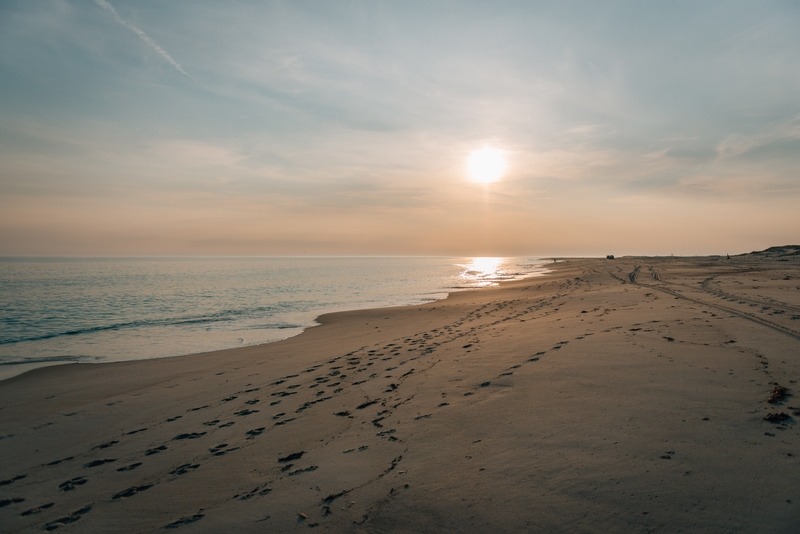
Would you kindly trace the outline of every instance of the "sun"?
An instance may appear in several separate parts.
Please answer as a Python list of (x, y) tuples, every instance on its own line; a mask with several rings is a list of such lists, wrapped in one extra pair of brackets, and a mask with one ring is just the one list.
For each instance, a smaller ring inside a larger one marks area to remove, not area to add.
[(478, 183), (493, 183), (500, 179), (506, 170), (507, 165), (503, 152), (498, 149), (487, 147), (471, 152), (467, 162), (467, 168), (471, 181)]

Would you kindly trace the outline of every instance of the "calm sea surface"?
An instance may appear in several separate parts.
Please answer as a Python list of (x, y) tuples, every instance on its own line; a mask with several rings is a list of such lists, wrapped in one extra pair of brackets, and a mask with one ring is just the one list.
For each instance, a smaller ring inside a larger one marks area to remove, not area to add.
[(500, 281), (544, 273), (543, 261), (533, 258), (327, 258), (177, 258), (99, 259), (0, 259), (0, 380), (38, 366), (64, 362), (100, 362), (167, 357), (270, 342), (290, 337), (313, 325), (315, 317), (331, 311), (416, 304), (444, 298), (451, 291), (492, 285)]

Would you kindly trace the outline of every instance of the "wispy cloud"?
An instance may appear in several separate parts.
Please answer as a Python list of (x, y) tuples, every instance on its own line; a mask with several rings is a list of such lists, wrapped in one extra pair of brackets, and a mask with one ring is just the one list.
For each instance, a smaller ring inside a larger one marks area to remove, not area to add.
[(800, 139), (800, 115), (770, 126), (750, 135), (732, 134), (717, 145), (716, 150), (719, 158), (723, 159), (736, 157), (744, 155), (756, 149), (787, 140), (796, 140)]
[(194, 77), (184, 70), (180, 64), (176, 61), (160, 46), (154, 41), (143, 31), (136, 26), (124, 20), (112, 5), (105, 0), (95, 0), (96, 4), (110, 12), (116, 22), (122, 25), (135, 33), (138, 37), (152, 48), (178, 71), (193, 80), (199, 83)]

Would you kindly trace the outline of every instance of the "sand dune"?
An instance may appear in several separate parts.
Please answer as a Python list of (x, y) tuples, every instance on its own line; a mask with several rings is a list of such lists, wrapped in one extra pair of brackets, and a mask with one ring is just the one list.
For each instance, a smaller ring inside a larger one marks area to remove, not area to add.
[(71, 365), (40, 369), (0, 383), (0, 526), (3, 532), (142, 532), (178, 528), (183, 532), (277, 532), (306, 530), (341, 532), (791, 532), (800, 525), (800, 399), (800, 256), (789, 251), (724, 258), (637, 258), (573, 260), (557, 263), (551, 275), (453, 295), (446, 300), (415, 307), (355, 311), (322, 316), (322, 325), (279, 343), (186, 357), (101, 365)]

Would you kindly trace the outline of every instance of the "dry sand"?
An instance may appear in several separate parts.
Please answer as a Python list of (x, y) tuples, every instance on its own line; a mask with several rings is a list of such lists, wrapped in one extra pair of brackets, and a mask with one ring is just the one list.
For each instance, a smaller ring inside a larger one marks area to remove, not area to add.
[[(98, 365), (71, 365), (40, 369), (0, 383), (0, 529), (4, 532), (147, 532), (178, 527), (181, 532), (292, 532), (308, 530), (340, 532), (796, 532), (800, 523), (800, 409), (800, 336), (800, 256), (775, 253), (726, 258), (636, 258), (561, 261), (550, 275), (488, 289), (452, 294), (448, 299), (422, 306), (337, 313), (320, 318), (323, 325), (279, 343), (187, 357)], [(786, 399), (766, 402), (776, 384), (789, 389)], [(764, 416), (784, 413), (789, 419), (770, 423)]]

